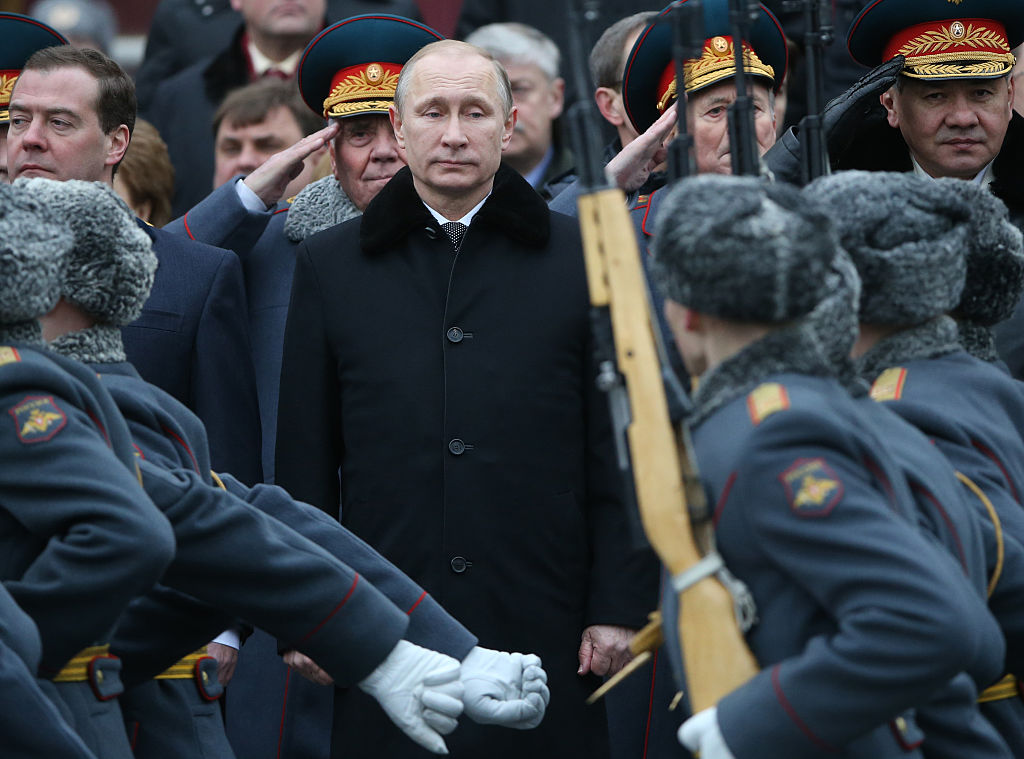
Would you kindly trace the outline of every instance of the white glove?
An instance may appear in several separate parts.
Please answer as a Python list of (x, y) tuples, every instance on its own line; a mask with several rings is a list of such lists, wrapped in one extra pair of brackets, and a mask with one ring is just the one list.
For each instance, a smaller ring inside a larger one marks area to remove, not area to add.
[(454, 658), (415, 645), (404, 640), (399, 642), (383, 662), (360, 683), (359, 687), (374, 698), (393, 722), (411, 739), (433, 753), (448, 754), (447, 746), (441, 736), (452, 732), (457, 725), (457, 718), (463, 711), (463, 685), (459, 679), (460, 665)]
[(679, 729), (678, 736), (679, 742), (695, 755), (699, 752), (700, 759), (736, 759), (726, 744), (717, 720), (717, 707), (711, 707), (700, 712), (686, 720)]
[(463, 661), (461, 667), (461, 680), (465, 687), (465, 709), (468, 716), (479, 724), (493, 724), (519, 729), (532, 729), (541, 723), (551, 695), (546, 684), (547, 676), (541, 665), (540, 657), (532, 654), (508, 653), (477, 647), (473, 648)]

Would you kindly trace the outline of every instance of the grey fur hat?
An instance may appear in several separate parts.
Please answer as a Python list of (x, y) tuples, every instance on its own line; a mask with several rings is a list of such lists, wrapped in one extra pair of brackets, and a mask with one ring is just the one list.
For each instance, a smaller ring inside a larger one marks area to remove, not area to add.
[(46, 205), (23, 188), (0, 184), (0, 324), (11, 325), (33, 320), (49, 312), (59, 299), (62, 269), (65, 255), (71, 250), (72, 235), (59, 224), (55, 215)]
[(968, 196), (973, 208), (969, 226), (968, 238), (966, 282), (955, 316), (986, 326), (992, 326), (1010, 317), (1020, 300), (1024, 282), (1024, 237), (1016, 226), (1008, 220), (1008, 209), (1003, 202), (986, 189), (971, 182), (962, 182), (964, 193)]
[(844, 171), (815, 180), (803, 192), (825, 206), (833, 219), (842, 246), (850, 255), (862, 280), (860, 318), (865, 324), (916, 325), (951, 310), (958, 304), (964, 285), (968, 240), (971, 233), (972, 201), (966, 190), (970, 183), (954, 179), (933, 180), (906, 173)]
[(73, 235), (73, 247), (67, 258), (61, 294), (102, 323), (117, 326), (129, 323), (138, 317), (151, 289), (157, 265), (150, 238), (138, 225), (132, 212), (110, 187), (102, 183), (71, 180), (60, 182), (38, 179), (16, 180), (15, 186), (23, 187), (60, 216)]
[(671, 190), (659, 209), (653, 246), (652, 277), (666, 298), (705, 314), (738, 321), (781, 323), (806, 315), (821, 301), (828, 288), (826, 277), (837, 246), (836, 236), (826, 216), (791, 186), (768, 183), (752, 177), (705, 175), (683, 180)]

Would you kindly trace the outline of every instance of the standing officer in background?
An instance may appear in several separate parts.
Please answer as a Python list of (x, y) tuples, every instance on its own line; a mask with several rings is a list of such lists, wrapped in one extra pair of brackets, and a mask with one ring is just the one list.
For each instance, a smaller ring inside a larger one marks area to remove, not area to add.
[[(371, 201), (362, 217), (313, 236), (300, 245), (286, 330), (278, 419), (277, 482), (298, 497), (342, 518), (342, 522), (385, 554), (479, 636), (482, 645), (523, 647), (538, 652), (546, 665), (552, 697), (545, 722), (529, 733), (498, 733), (491, 728), (465, 725), (451, 737), (454, 757), (607, 756), (607, 736), (603, 710), (582, 703), (599, 675), (617, 670), (628, 658), (628, 641), (656, 600), (656, 565), (651, 555), (630, 550), (605, 401), (594, 386), (586, 280), (576, 223), (551, 213), (521, 176), (500, 165), (501, 152), (511, 139), (516, 116), (506, 73), (486, 52), (460, 42), (442, 41), (421, 49), (401, 70), (390, 118), (409, 163)], [(397, 735), (349, 691), (335, 698), (334, 756), (410, 756), (396, 740)]]
[[(160, 262), (153, 290), (139, 319), (123, 328), (128, 358), (143, 375), (200, 415), (209, 432), (214, 465), (250, 484), (260, 481), (259, 450), (259, 412), (252, 366), (241, 269), (236, 255), (145, 226)], [(26, 63), (11, 95), (11, 125), (8, 137), (8, 167), (12, 181), (20, 177), (101, 181), (109, 185), (130, 139), (135, 120), (134, 85), (117, 63), (98, 52), (62, 46), (37, 51)], [(62, 119), (51, 118), (54, 112), (65, 115)]]

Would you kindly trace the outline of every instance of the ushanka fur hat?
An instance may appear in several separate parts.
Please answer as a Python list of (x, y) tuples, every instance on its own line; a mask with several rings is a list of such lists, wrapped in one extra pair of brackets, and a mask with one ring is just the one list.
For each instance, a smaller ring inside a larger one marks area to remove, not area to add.
[(847, 171), (823, 177), (808, 185), (803, 192), (827, 208), (838, 232), (841, 245), (853, 260), (862, 281), (860, 319), (864, 324), (915, 325), (952, 310), (958, 303), (964, 287), (973, 202), (967, 191), (970, 183), (955, 179), (929, 179), (906, 173)]
[(149, 236), (140, 228), (132, 212), (110, 187), (102, 183), (73, 180), (61, 182), (39, 179), (16, 180), (15, 186), (23, 188), (59, 215), (73, 236), (73, 244), (66, 260), (61, 295), (104, 324), (119, 326), (135, 320), (139, 315), (152, 287), (157, 262)]
[(965, 286), (955, 313), (957, 317), (985, 326), (992, 326), (1010, 317), (1020, 300), (1024, 282), (1024, 238), (1018, 228), (1009, 221), (1007, 208), (1004, 203), (985, 188), (970, 182), (962, 182), (962, 191), (968, 197), (973, 210), (969, 223)]
[(65, 256), (71, 248), (72, 236), (58, 224), (56, 217), (46, 205), (25, 188), (0, 184), (0, 324), (9, 325), (31, 321), (49, 312), (59, 299), (62, 268)]
[(737, 321), (783, 323), (808, 314), (828, 292), (827, 276), (838, 242), (827, 217), (794, 187), (749, 177), (705, 175), (682, 180), (674, 187), (659, 209), (654, 241), (653, 278), (665, 297), (704, 314)]

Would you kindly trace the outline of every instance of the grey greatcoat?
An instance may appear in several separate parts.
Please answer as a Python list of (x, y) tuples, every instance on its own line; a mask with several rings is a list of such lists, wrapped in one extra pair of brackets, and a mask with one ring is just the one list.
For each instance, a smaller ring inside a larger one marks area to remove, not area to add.
[[(398, 565), (479, 637), (482, 647), (539, 653), (548, 672), (552, 698), (545, 721), (536, 730), (517, 732), (463, 723), (449, 743), (453, 756), (601, 756), (607, 752), (603, 710), (582, 703), (598, 680), (576, 675), (580, 635), (588, 624), (641, 625), (656, 599), (656, 564), (651, 553), (632, 550), (615, 466), (605, 397), (595, 390), (587, 290), (577, 222), (549, 212), (540, 197), (514, 171), (499, 169), (491, 195), (473, 220), (458, 253), (415, 193), (409, 169), (402, 169), (369, 205), (362, 217), (312, 236), (299, 246), (286, 334), (279, 401), (276, 480), (296, 497), (336, 515), (340, 499), (343, 523)], [(406, 742), (373, 714), (359, 693), (337, 692), (333, 756), (413, 756)]]

